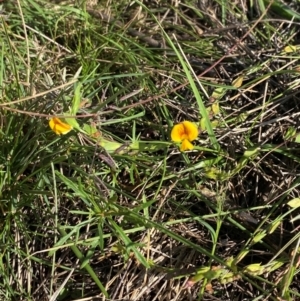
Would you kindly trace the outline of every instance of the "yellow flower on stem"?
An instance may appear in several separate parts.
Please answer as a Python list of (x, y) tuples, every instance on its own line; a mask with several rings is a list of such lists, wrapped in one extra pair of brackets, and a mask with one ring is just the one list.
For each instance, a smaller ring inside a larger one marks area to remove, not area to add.
[(70, 125), (61, 121), (59, 118), (55, 117), (50, 119), (49, 124), (50, 128), (58, 135), (62, 135), (66, 134), (71, 131), (73, 127)]
[(195, 140), (198, 136), (198, 127), (193, 123), (189, 121), (184, 121), (180, 123), (175, 125), (174, 126), (171, 132), (171, 137), (172, 141), (177, 143), (181, 143), (180, 147), (180, 151), (193, 150), (194, 146), (191, 142)]

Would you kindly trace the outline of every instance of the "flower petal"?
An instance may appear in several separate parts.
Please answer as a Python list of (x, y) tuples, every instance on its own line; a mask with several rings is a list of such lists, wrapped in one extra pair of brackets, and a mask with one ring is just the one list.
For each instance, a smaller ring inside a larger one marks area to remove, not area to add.
[(183, 123), (179, 123), (181, 124), (176, 124), (172, 129), (171, 134), (171, 138), (173, 142), (180, 142), (184, 139), (186, 138), (185, 135), (185, 129)]
[(184, 139), (181, 144), (180, 149), (180, 151), (192, 150), (194, 147), (194, 146), (189, 140), (185, 139)]
[(186, 121), (182, 122), (182, 123), (184, 127), (184, 130), (187, 136), (187, 138), (190, 142), (194, 140), (198, 137), (198, 128), (195, 123), (189, 121)]
[(50, 128), (55, 132), (55, 134), (59, 135), (66, 134), (72, 130), (72, 126), (69, 125), (69, 124), (62, 122), (59, 118), (55, 117), (50, 119), (49, 124)]

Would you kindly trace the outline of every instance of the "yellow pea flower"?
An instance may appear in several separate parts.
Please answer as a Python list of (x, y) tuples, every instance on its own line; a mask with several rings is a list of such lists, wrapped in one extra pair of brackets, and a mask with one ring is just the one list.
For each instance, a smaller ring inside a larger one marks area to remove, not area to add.
[(181, 143), (180, 147), (180, 151), (193, 150), (194, 146), (191, 142), (197, 138), (198, 136), (198, 127), (193, 123), (189, 121), (184, 121), (180, 123), (175, 125), (174, 126), (171, 132), (171, 138), (173, 142)]
[(66, 134), (71, 131), (73, 127), (66, 123), (62, 122), (59, 118), (55, 117), (50, 119), (49, 124), (50, 128), (58, 135), (62, 135)]

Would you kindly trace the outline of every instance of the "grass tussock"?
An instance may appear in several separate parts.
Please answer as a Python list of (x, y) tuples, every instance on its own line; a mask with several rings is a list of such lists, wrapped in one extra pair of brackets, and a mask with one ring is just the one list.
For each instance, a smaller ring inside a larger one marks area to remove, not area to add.
[(69, 1), (15, 0), (0, 5), (0, 167), (0, 246), (0, 300), (160, 300), (300, 300), (299, 281), (299, 137), (299, 24), (298, 3), (262, 0), (256, 2), (192, 1)]

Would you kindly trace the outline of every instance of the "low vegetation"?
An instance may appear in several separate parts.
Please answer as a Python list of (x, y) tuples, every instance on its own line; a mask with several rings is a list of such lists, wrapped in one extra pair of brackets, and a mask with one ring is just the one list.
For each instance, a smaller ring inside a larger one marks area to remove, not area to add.
[(52, 2), (39, 0), (0, 1), (0, 39), (1, 43), (0, 68), (0, 218), (1, 255), (0, 260), (0, 300), (149, 300), (153, 301), (214, 300), (300, 300), (299, 283), (299, 230), (300, 183), (299, 86), (299, 2), (284, 3), (277, 0), (239, 1), (172, 1), (120, 0)]

